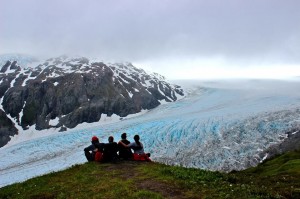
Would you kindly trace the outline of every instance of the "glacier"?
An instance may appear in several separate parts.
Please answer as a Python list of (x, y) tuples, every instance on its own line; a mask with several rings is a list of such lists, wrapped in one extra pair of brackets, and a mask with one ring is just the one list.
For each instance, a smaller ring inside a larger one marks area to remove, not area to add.
[[(122, 133), (126, 132), (132, 142), (134, 134), (139, 134), (147, 152), (152, 153), (151, 158), (155, 161), (172, 165), (177, 165), (219, 171), (241, 170), (256, 165), (267, 156), (263, 152), (274, 144), (282, 142), (286, 136), (286, 132), (300, 128), (300, 81), (260, 80), (220, 80), (216, 81), (176, 81), (177, 85), (182, 85), (186, 93), (186, 97), (178, 101), (170, 103), (165, 103), (154, 109), (144, 112), (135, 117), (120, 118), (108, 123), (100, 123), (87, 124), (83, 127), (63, 132), (51, 134), (51, 129), (44, 136), (33, 131), (30, 133), (17, 135), (8, 145), (0, 148), (0, 187), (58, 170), (64, 169), (76, 164), (81, 164), (86, 162), (82, 148), (89, 146), (91, 137), (95, 135), (99, 137), (101, 142), (107, 142), (108, 136), (112, 135), (118, 141)], [(17, 136), (33, 137), (33, 139), (22, 139), (18, 141)], [(39, 134), (35, 138), (34, 134)]]

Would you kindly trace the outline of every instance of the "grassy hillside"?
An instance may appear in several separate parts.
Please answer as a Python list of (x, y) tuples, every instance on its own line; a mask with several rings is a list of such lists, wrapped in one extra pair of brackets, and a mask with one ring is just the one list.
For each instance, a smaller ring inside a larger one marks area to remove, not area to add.
[(261, 198), (300, 198), (300, 151), (290, 152), (272, 159), (256, 167), (239, 172), (234, 172), (227, 174), (216, 172), (212, 172), (196, 169), (190, 169), (165, 165), (156, 163), (138, 162), (129, 161), (112, 164), (87, 163), (82, 165), (77, 165), (64, 171), (53, 173), (32, 179), (25, 182), (4, 187), (0, 189), (0, 198), (32, 198), (39, 199), (44, 198), (48, 199), (53, 198), (156, 198)]

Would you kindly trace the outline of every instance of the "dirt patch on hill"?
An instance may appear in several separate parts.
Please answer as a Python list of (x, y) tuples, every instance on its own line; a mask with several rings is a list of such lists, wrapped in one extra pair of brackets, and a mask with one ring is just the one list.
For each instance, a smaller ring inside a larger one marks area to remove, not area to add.
[(182, 188), (181, 188), (177, 185), (166, 183), (146, 176), (139, 170), (139, 166), (141, 166), (141, 164), (152, 164), (148, 162), (123, 161), (125, 162), (118, 162), (114, 164), (108, 164), (105, 168), (106, 172), (120, 171), (115, 177), (119, 177), (124, 180), (128, 180), (132, 179), (134, 182), (134, 186), (138, 189), (142, 190), (146, 190), (161, 194), (164, 198), (170, 198), (174, 199), (187, 198), (184, 194)]
[(186, 198), (183, 194), (181, 189), (179, 187), (165, 183), (161, 182), (151, 179), (143, 179), (145, 180), (136, 182), (136, 186), (140, 189), (148, 190), (153, 192), (160, 193), (163, 197), (168, 198), (177, 199)]

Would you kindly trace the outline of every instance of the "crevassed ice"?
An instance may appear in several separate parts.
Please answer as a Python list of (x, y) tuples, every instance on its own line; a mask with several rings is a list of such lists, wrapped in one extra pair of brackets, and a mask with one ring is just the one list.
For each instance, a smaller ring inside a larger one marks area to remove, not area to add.
[[(226, 171), (243, 169), (258, 164), (264, 157), (259, 157), (260, 153), (271, 145), (280, 142), (280, 138), (288, 131), (299, 128), (300, 101), (299, 82), (274, 82), (280, 85), (275, 89), (267, 89), (263, 81), (251, 87), (241, 88), (227, 87), (223, 84), (214, 82), (213, 85), (202, 86), (201, 84), (189, 89), (189, 95), (183, 99), (172, 103), (164, 104), (137, 117), (131, 118), (120, 118), (112, 123), (102, 124), (95, 126), (87, 124), (84, 129), (65, 132), (52, 135), (48, 133), (46, 137), (26, 141), (0, 149), (1, 162), (0, 167), (0, 186), (2, 186), (27, 179), (35, 176), (69, 167), (75, 164), (86, 162), (83, 152), (83, 148), (89, 145), (91, 136), (97, 135), (103, 143), (107, 141), (108, 136), (113, 135), (118, 142), (123, 132), (127, 132), (128, 136), (132, 142), (134, 134), (139, 134), (145, 147), (145, 151), (151, 152), (153, 160), (173, 165), (179, 165), (214, 170)], [(274, 84), (267, 83), (273, 88)]]

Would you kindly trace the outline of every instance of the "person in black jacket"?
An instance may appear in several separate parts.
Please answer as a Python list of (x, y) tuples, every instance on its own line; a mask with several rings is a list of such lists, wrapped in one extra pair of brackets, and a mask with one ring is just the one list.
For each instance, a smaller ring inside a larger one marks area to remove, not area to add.
[(108, 161), (116, 162), (114, 161), (118, 160), (118, 153), (117, 155), (118, 149), (118, 145), (114, 140), (113, 136), (109, 136), (108, 141), (110, 142), (105, 144), (104, 143), (103, 159), (104, 162), (110, 162)]
[[(118, 144), (119, 150), (119, 158), (125, 160), (127, 160), (132, 159), (133, 155), (131, 149), (123, 146), (122, 144)], [(130, 141), (127, 140), (127, 135), (128, 134), (124, 133), (121, 135), (121, 139), (120, 142), (124, 143), (126, 145), (130, 144)]]
[(99, 141), (98, 137), (94, 136), (93, 136), (91, 140), (91, 145), (85, 148), (84, 149), (86, 159), (90, 162), (90, 161), (94, 161), (95, 160), (95, 156), (96, 152), (101, 151), (99, 152), (103, 152), (104, 144), (99, 142)]
[(133, 160), (142, 161), (151, 161), (150, 157), (150, 153), (146, 153), (145, 154), (143, 145), (140, 141), (140, 139), (139, 135), (135, 135), (134, 138), (135, 142), (133, 142), (127, 145), (125, 144), (121, 141), (117, 144), (119, 144), (126, 148), (130, 148), (134, 150), (133, 156)]

